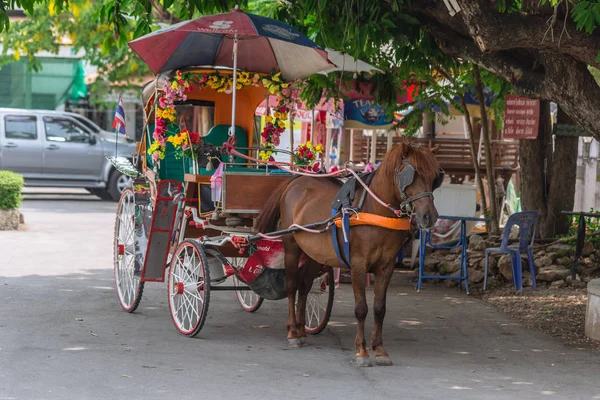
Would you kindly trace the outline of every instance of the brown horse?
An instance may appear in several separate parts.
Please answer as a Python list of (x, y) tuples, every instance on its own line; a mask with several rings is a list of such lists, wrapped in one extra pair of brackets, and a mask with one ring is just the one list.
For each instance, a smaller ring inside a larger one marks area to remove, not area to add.
[[(351, 227), (351, 246), (350, 255), (352, 284), (355, 300), (355, 316), (358, 322), (355, 342), (356, 350), (356, 361), (358, 366), (371, 366), (364, 333), (364, 324), (368, 311), (365, 292), (365, 278), (367, 273), (375, 274), (374, 297), (374, 323), (371, 340), (371, 347), (378, 365), (391, 365), (391, 359), (383, 346), (382, 327), (386, 309), (386, 292), (395, 267), (396, 258), (405, 242), (408, 232), (373, 226), (363, 226)], [(441, 171), (432, 151), (404, 140), (387, 153), (381, 165), (376, 171), (370, 184), (371, 191), (382, 200), (396, 208), (400, 208), (401, 203), (408, 204), (406, 218), (415, 215), (421, 227), (427, 229), (434, 225), (438, 216), (431, 193)], [(284, 237), (285, 259), (289, 315), (287, 324), (289, 345), (293, 347), (300, 347), (305, 341), (305, 310), (307, 294), (322, 265), (346, 268), (336, 255), (331, 233), (310, 233), (302, 231)], [(280, 187), (268, 201), (257, 222), (257, 229), (261, 232), (274, 232), (278, 226), (286, 228), (294, 223), (304, 225), (325, 220), (331, 216), (332, 203), (340, 188), (340, 183), (333, 179), (301, 177)], [(366, 196), (362, 211), (387, 217), (395, 217), (394, 213), (370, 197)], [(415, 169), (414, 177), (408, 185), (399, 183), (402, 170), (410, 165)], [(303, 268), (299, 269), (299, 258), (303, 252), (308, 260)], [(357, 185), (355, 199), (361, 198), (362, 186)], [(296, 291), (298, 291), (298, 310), (294, 310)], [(341, 228), (337, 237), (341, 244)]]

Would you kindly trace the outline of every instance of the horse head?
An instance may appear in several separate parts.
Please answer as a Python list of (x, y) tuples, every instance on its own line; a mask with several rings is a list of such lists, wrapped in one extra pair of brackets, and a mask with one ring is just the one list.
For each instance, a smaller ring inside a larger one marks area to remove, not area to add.
[(415, 215), (421, 228), (428, 229), (433, 227), (438, 218), (438, 214), (433, 201), (433, 191), (442, 185), (444, 178), (444, 173), (436, 159), (434, 153), (435, 149), (430, 149), (416, 145), (407, 141), (403, 141), (392, 149), (386, 156), (380, 168), (387, 172), (388, 181), (392, 181), (396, 200), (404, 216), (408, 217)]

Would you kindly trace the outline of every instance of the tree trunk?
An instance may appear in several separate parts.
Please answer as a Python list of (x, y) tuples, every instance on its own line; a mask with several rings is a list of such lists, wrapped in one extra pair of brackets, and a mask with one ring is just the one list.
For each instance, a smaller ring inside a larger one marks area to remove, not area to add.
[[(549, 188), (548, 213), (545, 230), (550, 237), (567, 233), (569, 228), (569, 217), (561, 214), (562, 211), (572, 211), (574, 206), (579, 138), (574, 136), (556, 136), (554, 140), (554, 150), (552, 168), (552, 177)], [(559, 123), (573, 124), (573, 122), (563, 110), (559, 109), (557, 118)]]
[[(480, 173), (478, 173), (479, 167), (477, 159), (477, 152), (475, 140), (473, 132), (473, 128), (471, 119), (464, 96), (465, 95), (460, 94), (459, 96), (463, 110), (464, 116), (466, 120), (467, 128), (469, 136), (471, 156), (474, 169), (476, 175), (476, 179), (478, 187), (480, 192), (481, 198), (481, 204), (484, 217), (488, 215), (488, 211), (487, 207), (485, 191), (483, 181)], [(486, 221), (486, 231), (489, 232), (491, 231), (491, 224)]]
[[(560, 214), (562, 210), (573, 210), (575, 189), (578, 137), (556, 136), (553, 151), (550, 103), (542, 100), (541, 105), (538, 138), (534, 140), (520, 140), (520, 165), (521, 201), (523, 210), (537, 210), (539, 214), (537, 236), (541, 238), (551, 238), (556, 235), (566, 233), (568, 229), (568, 218)], [(565, 118), (565, 114), (561, 112), (559, 117)]]
[(477, 65), (473, 65), (473, 73), (475, 77), (475, 83), (478, 101), (480, 106), (482, 123), (484, 147), (485, 147), (486, 161), (486, 172), (490, 197), (491, 224), (491, 230), (488, 232), (492, 235), (499, 235), (499, 217), (496, 194), (496, 181), (494, 172), (493, 159), (491, 148), (491, 141), (489, 131), (489, 122), (487, 116), (487, 112), (485, 104), (485, 100), (479, 67)]

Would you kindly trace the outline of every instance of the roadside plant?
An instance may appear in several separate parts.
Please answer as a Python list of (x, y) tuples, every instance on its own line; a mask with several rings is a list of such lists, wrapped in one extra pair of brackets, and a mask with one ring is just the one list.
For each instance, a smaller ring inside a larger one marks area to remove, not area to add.
[(18, 209), (22, 200), (22, 194), (21, 194), (24, 183), (23, 177), (20, 175), (10, 171), (2, 170), (0, 172), (0, 210), (7, 210)]

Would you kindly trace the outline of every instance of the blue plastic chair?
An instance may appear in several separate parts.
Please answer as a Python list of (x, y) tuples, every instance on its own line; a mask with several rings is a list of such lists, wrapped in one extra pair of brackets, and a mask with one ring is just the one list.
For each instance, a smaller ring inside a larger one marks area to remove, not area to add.
[[(485, 291), (487, 287), (488, 270), (489, 254), (509, 254), (511, 259), (511, 265), (513, 274), (513, 282), (518, 292), (522, 290), (522, 273), (521, 254), (526, 252), (532, 280), (532, 287), (536, 289), (536, 283), (533, 250), (535, 235), (536, 223), (538, 215), (538, 211), (525, 211), (517, 213), (511, 215), (508, 220), (504, 229), (502, 244), (500, 248), (489, 248), (485, 250), (484, 287)], [(511, 229), (515, 225), (519, 227), (519, 245), (509, 245), (508, 242)]]

